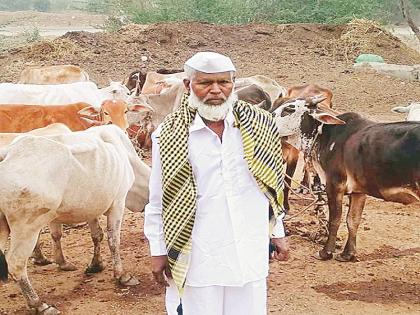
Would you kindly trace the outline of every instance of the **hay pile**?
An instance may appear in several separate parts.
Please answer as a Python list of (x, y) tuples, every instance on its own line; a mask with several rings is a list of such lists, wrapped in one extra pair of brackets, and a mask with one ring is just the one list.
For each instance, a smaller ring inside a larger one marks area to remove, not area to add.
[[(379, 24), (373, 21), (362, 19), (355, 19), (346, 25), (339, 37), (328, 40), (324, 47), (327, 54), (331, 55), (334, 59), (343, 60), (347, 62), (352, 62), (359, 54), (366, 53), (373, 53), (383, 56), (387, 56), (389, 57), (384, 59), (399, 59), (399, 57), (404, 58), (404, 55), (408, 55), (409, 57), (416, 58), (416, 52), (406, 47), (401, 41), (386, 30)], [(397, 50), (404, 50), (404, 54), (399, 54), (393, 55), (393, 50)], [(403, 59), (398, 63), (406, 63)]]
[(85, 58), (88, 54), (88, 52), (84, 50), (75, 42), (69, 39), (64, 38), (60, 38), (52, 41), (41, 41), (25, 47), (21, 51), (26, 54), (27, 58), (34, 62), (39, 61), (55, 62), (57, 60), (65, 58), (69, 56), (78, 56), (81, 58)]

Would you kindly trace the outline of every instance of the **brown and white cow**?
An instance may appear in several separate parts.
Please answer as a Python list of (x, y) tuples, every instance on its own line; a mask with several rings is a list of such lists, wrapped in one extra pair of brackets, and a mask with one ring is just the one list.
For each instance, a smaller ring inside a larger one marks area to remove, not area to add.
[[(333, 94), (331, 90), (315, 84), (307, 84), (294, 86), (289, 88), (286, 96), (278, 98), (273, 105), (271, 111), (275, 111), (280, 106), (287, 101), (293, 99), (311, 97), (319, 95), (326, 99), (320, 102), (320, 105), (328, 108), (332, 108), (332, 100)], [(295, 172), (299, 159), (299, 154), (300, 152), (286, 141), (283, 141), (283, 144), (282, 148), (284, 153), (284, 157), (287, 164), (286, 173), (288, 175), (285, 180), (287, 184), (285, 187), (285, 192), (284, 205), (287, 210), (289, 209), (289, 188), (291, 184), (291, 179)], [(310, 174), (309, 170), (305, 168), (302, 183), (303, 186), (308, 187), (311, 185)]]
[(350, 206), (347, 216), (348, 238), (343, 252), (335, 258), (341, 261), (351, 261), (356, 260), (356, 235), (367, 196), (372, 196), (383, 200), (408, 204), (420, 201), (420, 122), (414, 122), (378, 123), (365, 119), (356, 113), (347, 113), (336, 115), (306, 99), (299, 99), (282, 104), (276, 111), (276, 120), (278, 127), (287, 126), (297, 148), (310, 156), (315, 167), (322, 180), (325, 184), (328, 197), (329, 215), (329, 233), (327, 242), (324, 247), (319, 253), (319, 258), (325, 260), (332, 258), (335, 247), (337, 232), (341, 221), (343, 198), (345, 194), (350, 196)]
[[(123, 80), (123, 84), (130, 90), (132, 95), (137, 96), (141, 93), (144, 85), (146, 84), (145, 91), (152, 91), (154, 93), (145, 93), (146, 94), (160, 94), (156, 93), (156, 86), (161, 84), (157, 82), (161, 82), (168, 77), (167, 74), (171, 74), (183, 72), (183, 70), (178, 70), (166, 69), (162, 68), (157, 70), (156, 72), (152, 71), (152, 72), (145, 73), (140, 70), (136, 70), (132, 72)], [(147, 81), (147, 85), (146, 83), (147, 75), (149, 75), (149, 79)]]
[(31, 67), (24, 69), (21, 73), (18, 83), (25, 84), (59, 84), (89, 81), (89, 77), (88, 73), (77, 66), (71, 65), (56, 65), (52, 66)]

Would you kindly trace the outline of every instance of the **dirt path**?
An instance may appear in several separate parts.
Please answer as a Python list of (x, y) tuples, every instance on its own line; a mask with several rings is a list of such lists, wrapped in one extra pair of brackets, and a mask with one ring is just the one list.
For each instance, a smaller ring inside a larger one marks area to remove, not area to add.
[(104, 15), (95, 15), (86, 13), (79, 11), (72, 11), (48, 13), (32, 11), (20, 11), (14, 12), (4, 11), (0, 11), (0, 35), (12, 36), (35, 28), (39, 30), (41, 36), (46, 37), (55, 37), (63, 35), (69, 31), (83, 31), (96, 32), (101, 31), (100, 27), (102, 26), (106, 18)]
[[(420, 55), (408, 49), (396, 38), (374, 28), (360, 29), (343, 38), (350, 29), (346, 26), (298, 25), (266, 25), (222, 26), (194, 23), (155, 24), (147, 27), (130, 26), (114, 34), (72, 33), (48, 43), (40, 43), (0, 55), (0, 80), (13, 82), (25, 64), (42, 64), (75, 63), (85, 68), (96, 82), (104, 86), (109, 78), (121, 79), (133, 69), (153, 70), (164, 67), (173, 69), (181, 67), (186, 58), (201, 50), (216, 50), (231, 55), (241, 75), (266, 74), (285, 86), (307, 82), (314, 82), (331, 88), (334, 93), (334, 107), (341, 111), (356, 111), (374, 120), (395, 121), (403, 118), (389, 111), (394, 105), (420, 99), (420, 83), (403, 81), (371, 73), (355, 73), (352, 69), (352, 60), (360, 51), (378, 53), (389, 63), (420, 64)], [(335, 315), (420, 314), (420, 231), (419, 227), (420, 205), (404, 206), (369, 198), (358, 234), (359, 263), (340, 263), (336, 261), (320, 262), (311, 257), (320, 247), (296, 235), (291, 235), (292, 257), (288, 263), (271, 263), (269, 281), (269, 313), (282, 315), (331, 314)], [(40, 296), (58, 307), (65, 314), (164, 314), (163, 290), (153, 282), (150, 270), (147, 244), (142, 233), (143, 215), (127, 213), (123, 224), (122, 243), (122, 256), (126, 268), (138, 276), (141, 282), (139, 286), (128, 289), (119, 287), (113, 283), (109, 252), (104, 239), (103, 250), (107, 270), (89, 278), (82, 273), (92, 254), (92, 246), (87, 227), (67, 230), (62, 244), (70, 261), (79, 266), (79, 270), (71, 272), (57, 272), (56, 266), (38, 267), (29, 262), (29, 276)], [(0, 314), (27, 314), (25, 303), (15, 284), (11, 282), (0, 286)], [(298, 225), (311, 231), (317, 228), (314, 217), (307, 213), (287, 223), (289, 230)], [(51, 255), (50, 236), (43, 233), (44, 249)], [(344, 218), (340, 233), (343, 243), (346, 236)], [(301, 209), (299, 202), (293, 201), (292, 214)], [(150, 57), (147, 63), (141, 63), (140, 56)]]

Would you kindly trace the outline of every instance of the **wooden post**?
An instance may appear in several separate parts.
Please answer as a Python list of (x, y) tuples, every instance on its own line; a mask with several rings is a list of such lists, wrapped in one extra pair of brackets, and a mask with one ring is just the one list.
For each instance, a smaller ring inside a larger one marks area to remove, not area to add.
[(409, 7), (407, 3), (407, 0), (400, 0), (401, 8), (403, 17), (406, 19), (408, 24), (420, 42), (420, 31), (419, 27), (415, 24), (411, 17)]

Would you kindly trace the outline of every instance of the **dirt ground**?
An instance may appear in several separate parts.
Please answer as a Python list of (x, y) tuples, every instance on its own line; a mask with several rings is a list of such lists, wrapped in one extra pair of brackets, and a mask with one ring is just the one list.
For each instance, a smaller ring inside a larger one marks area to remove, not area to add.
[(68, 30), (75, 30), (79, 28), (91, 28), (93, 29), (101, 27), (107, 17), (99, 14), (89, 14), (79, 11), (51, 12), (23, 11), (10, 12), (8, 11), (0, 11), (0, 34), (16, 33), (33, 28), (38, 28), (41, 33), (53, 30), (67, 29)]
[[(404, 104), (411, 100), (420, 100), (420, 83), (404, 81), (372, 73), (355, 73), (352, 68), (354, 57), (361, 52), (377, 53), (383, 56), (386, 62), (401, 64), (420, 64), (420, 55), (404, 46), (398, 39), (368, 23), (336, 26), (310, 25), (268, 25), (220, 26), (198, 23), (174, 23), (145, 26), (128, 26), (116, 33), (100, 33), (72, 32), (51, 42), (38, 43), (0, 55), (0, 81), (16, 82), (21, 69), (28, 64), (55, 64), (70, 63), (82, 66), (99, 85), (105, 85), (109, 79), (120, 80), (134, 69), (153, 70), (160, 68), (180, 68), (185, 60), (197, 51), (214, 50), (230, 55), (239, 70), (239, 76), (262, 74), (272, 77), (285, 86), (313, 81), (334, 91), (334, 107), (341, 111), (355, 111), (377, 121), (396, 121), (404, 118), (389, 111), (395, 104)], [(367, 314), (420, 314), (420, 231), (419, 227), (420, 205), (405, 206), (369, 198), (358, 234), (359, 261), (354, 263), (341, 263), (337, 261), (322, 262), (311, 257), (321, 246), (293, 233), (290, 237), (292, 259), (283, 263), (274, 262), (270, 264), (269, 289), (269, 314)], [(87, 226), (65, 230), (63, 245), (68, 259), (79, 267), (78, 271), (66, 272), (58, 271), (55, 265), (40, 267), (28, 263), (29, 275), (34, 287), (42, 298), (58, 307), (65, 314), (164, 314), (163, 289), (156, 285), (151, 277), (147, 243), (143, 234), (143, 214), (126, 213), (122, 235), (122, 256), (125, 267), (139, 278), (140, 285), (130, 288), (119, 287), (113, 281), (109, 251), (104, 240), (103, 245), (104, 261), (108, 266), (101, 274), (86, 276), (83, 272), (92, 255), (92, 246)], [(0, 285), (0, 314), (27, 314), (27, 308), (18, 288), (13, 282)], [(286, 227), (291, 231), (298, 225), (312, 232), (316, 227), (313, 214), (307, 212), (287, 222)], [(44, 250), (51, 256), (50, 235), (43, 233)], [(302, 203), (294, 200), (291, 215), (302, 209)], [(343, 243), (346, 237), (344, 219), (339, 234)], [(141, 56), (148, 56), (148, 61), (141, 63)]]

